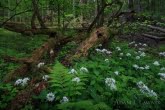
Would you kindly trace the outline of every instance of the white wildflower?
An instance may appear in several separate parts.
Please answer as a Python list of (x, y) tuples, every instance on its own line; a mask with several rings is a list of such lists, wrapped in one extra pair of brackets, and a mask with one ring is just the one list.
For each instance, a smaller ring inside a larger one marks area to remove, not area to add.
[(118, 51), (121, 51), (121, 48), (120, 47), (116, 47), (117, 52)]
[(16, 85), (16, 86), (21, 84), (22, 83), (22, 79), (18, 79), (18, 81), (17, 79), (14, 85)]
[(27, 85), (27, 83), (30, 79), (28, 77), (23, 79), (18, 79), (15, 83), (15, 85), (19, 85), (23, 86)]
[(144, 47), (147, 47), (147, 44), (143, 44)]
[(140, 70), (144, 70), (146, 68), (142, 67), (139, 67)]
[(52, 102), (55, 98), (55, 95), (51, 92), (52, 93), (48, 93), (46, 97), (48, 101)]
[(145, 68), (146, 70), (150, 69), (150, 66), (146, 65)]
[(115, 75), (119, 75), (119, 72), (117, 71), (114, 72)]
[(144, 51), (146, 49), (144, 48), (139, 48), (140, 51)]
[(127, 53), (126, 56), (128, 56), (128, 57), (132, 55), (129, 53)]
[(139, 45), (142, 45), (142, 43), (139, 43)]
[(71, 80), (74, 82), (80, 83), (78, 82), (80, 82), (80, 78), (78, 77), (76, 77)]
[(157, 61), (156, 60), (153, 64), (156, 66), (159, 66), (161, 64)]
[(111, 51), (107, 51), (106, 54), (111, 54), (112, 52)]
[(61, 103), (65, 103), (69, 102), (69, 100), (65, 95), (61, 101)]
[(135, 41), (131, 42), (128, 44), (131, 45), (135, 43)]
[(143, 53), (141, 52), (143, 51), (138, 51), (139, 54)]
[(102, 52), (102, 50), (100, 49), (94, 49), (98, 52)]
[(108, 49), (101, 49), (103, 50), (99, 49), (94, 49), (98, 52), (107, 54), (111, 54), (113, 52), (106, 50)]
[(103, 44), (99, 44), (99, 47), (103, 46), (101, 45)]
[(102, 49), (102, 53), (108, 52), (107, 51), (107, 49)]
[(157, 95), (154, 91), (149, 89), (142, 81), (139, 81), (137, 84), (137, 85), (141, 92), (151, 97), (157, 97)]
[(163, 67), (159, 70), (164, 71), (165, 71), (165, 67)]
[(43, 67), (45, 64), (44, 62), (40, 62), (37, 66), (39, 68)]
[(140, 56), (136, 56), (137, 61), (139, 58), (140, 60)]
[(132, 66), (136, 69), (139, 69), (139, 66), (136, 64), (135, 64)]
[(41, 78), (45, 81), (46, 81), (50, 78), (49, 75), (45, 75)]
[(115, 79), (111, 78), (106, 78), (105, 80), (105, 84), (110, 87), (111, 90), (116, 90), (117, 89), (115, 83), (116, 83)]
[(22, 79), (22, 81), (21, 85), (23, 86), (27, 85), (27, 82), (31, 79), (27, 78), (23, 78), (25, 79)]
[(159, 76), (161, 76), (161, 80), (165, 80), (165, 73), (158, 73)]
[(88, 69), (84, 67), (82, 67), (81, 66), (80, 71), (84, 73), (88, 73)]
[(140, 55), (141, 57), (145, 57), (146, 55), (143, 51)]
[(123, 56), (125, 54), (121, 53), (120, 52), (120, 56)]
[(108, 63), (109, 61), (109, 59), (105, 59), (105, 62)]
[(77, 74), (77, 71), (75, 69), (71, 69), (69, 73), (72, 74)]
[(139, 45), (135, 44), (135, 48), (136, 47)]
[(50, 50), (50, 55), (53, 55), (54, 53), (53, 49)]
[(165, 57), (165, 52), (160, 52), (159, 55)]

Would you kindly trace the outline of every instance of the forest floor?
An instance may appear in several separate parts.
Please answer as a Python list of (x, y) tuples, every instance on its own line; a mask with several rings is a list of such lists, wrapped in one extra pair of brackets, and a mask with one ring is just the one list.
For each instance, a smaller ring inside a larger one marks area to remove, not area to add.
[[(83, 57), (77, 60), (75, 60), (72, 66), (68, 68), (64, 68), (60, 63), (63, 59), (71, 50), (75, 50), (78, 45), (80, 45), (75, 42), (70, 42), (65, 45), (60, 51), (54, 63), (46, 65), (52, 68), (54, 72), (49, 74), (42, 71), (38, 71), (39, 74), (35, 73), (31, 73), (25, 77), (32, 79), (36, 74), (42, 83), (43, 76), (48, 74), (51, 78), (48, 87), (38, 95), (33, 94), (33, 98), (24, 106), (24, 110), (28, 109), (39, 109), (44, 110), (56, 108), (61, 109), (72, 108), (72, 107), (76, 109), (79, 108), (87, 110), (91, 109), (95, 109), (99, 107), (107, 108), (102, 110), (121, 109), (129, 109), (133, 108), (137, 110), (138, 109), (156, 109), (160, 110), (165, 107), (163, 103), (164, 103), (165, 99), (165, 90), (164, 83), (165, 77), (163, 77), (161, 73), (165, 73), (165, 45), (164, 41), (158, 41), (154, 39), (144, 37), (142, 33), (153, 31), (152, 30), (137, 28), (139, 25), (135, 23), (125, 25), (122, 30), (123, 35), (116, 35), (114, 39), (110, 42), (107, 48), (104, 48), (101, 44), (91, 49), (89, 53), (88, 57)], [(0, 82), (2, 82), (5, 75), (22, 65), (14, 62), (9, 62), (4, 60), (4, 56), (11, 56), (19, 58), (29, 57), (33, 51), (47, 41), (48, 37), (42, 35), (32, 36), (23, 36), (19, 34), (4, 30), (5, 29), (0, 29)], [(1, 95), (0, 108), (4, 109), (6, 107), (10, 104), (10, 100), (14, 99), (15, 95), (19, 92), (26, 88), (14, 85), (16, 80), (22, 77), (19, 77), (10, 83), (11, 88), (5, 84), (0, 85), (0, 89), (7, 89), (8, 92), (12, 87), (13, 92), (7, 93)], [(55, 101), (58, 105), (47, 102), (46, 95), (51, 92), (56, 93), (56, 99)], [(73, 81), (74, 78), (80, 78), (80, 83), (76, 85), (68, 83), (69, 78)], [(63, 96), (67, 96), (70, 103), (60, 103)], [(108, 78), (114, 81), (110, 88), (108, 88)], [(81, 71), (82, 67), (86, 68), (88, 71)], [(63, 89), (58, 88), (59, 84), (63, 85)], [(74, 69), (76, 74), (69, 75), (68, 72), (74, 73)], [(146, 87), (146, 91), (142, 91), (143, 87), (144, 86)], [(68, 88), (72, 89), (73, 94), (69, 92), (71, 92)], [(8, 99), (6, 99), (5, 95), (9, 95)], [(145, 101), (149, 101), (147, 106)], [(74, 88), (70, 88), (71, 85)], [(80, 105), (81, 103), (81, 107), (76, 105)], [(110, 53), (107, 54), (108, 50)], [(156, 105), (161, 104), (158, 106), (154, 106)]]

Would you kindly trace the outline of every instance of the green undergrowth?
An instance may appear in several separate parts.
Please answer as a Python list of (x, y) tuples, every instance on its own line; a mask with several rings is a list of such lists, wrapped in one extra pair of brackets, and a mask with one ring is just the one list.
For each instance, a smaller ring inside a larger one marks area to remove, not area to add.
[[(107, 48), (101, 46), (97, 46), (90, 50), (88, 57), (77, 59), (73, 61), (73, 65), (69, 67), (64, 67), (60, 62), (68, 53), (70, 49), (74, 50), (77, 48), (77, 44), (75, 42), (71, 42), (66, 45), (61, 49), (59, 54), (55, 62), (51, 65), (52, 69), (51, 73), (47, 74), (49, 77), (45, 78), (45, 72), (39, 71), (32, 75), (28, 76), (30, 80), (37, 75), (40, 81), (44, 81), (48, 82), (47, 87), (39, 94), (33, 94), (32, 101), (25, 105), (22, 110), (34, 110), (38, 109), (43, 110), (113, 110), (117, 109), (121, 110), (125, 109), (126, 110), (161, 110), (165, 109), (164, 103), (165, 99), (165, 86), (164, 88), (165, 79), (159, 74), (165, 72), (165, 57), (159, 55), (159, 53), (165, 51), (165, 45), (163, 44), (158, 47), (140, 46), (145, 44), (139, 44), (139, 42), (129, 44), (129, 42), (114, 39)], [(4, 99), (1, 101), (1, 108), (4, 108), (15, 95), (18, 92), (27, 86), (26, 84), (23, 88), (19, 83), (17, 86), (14, 86), (15, 81), (13, 81), (12, 85), (6, 87), (6, 85), (2, 85), (0, 89), (6, 89), (10, 92), (7, 96), (12, 96), (8, 99), (4, 98), (4, 94), (2, 93), (1, 95)], [(107, 54), (106, 51), (112, 52), (111, 54)], [(135, 68), (135, 65), (138, 65), (138, 68)], [(135, 44), (139, 45), (136, 48)], [(146, 50), (139, 50), (143, 48)], [(24, 79), (19, 77), (18, 79)], [(11, 68), (12, 70), (12, 66), (10, 65)]]
[[(53, 71), (49, 75), (49, 87), (43, 90), (40, 95), (34, 95), (33, 99), (36, 102), (40, 101), (40, 106), (32, 105), (32, 109), (36, 109), (47, 110), (51, 109), (64, 110), (112, 110), (116, 109), (123, 110), (123, 109), (130, 110), (149, 110), (147, 109), (156, 110), (161, 110), (165, 108), (164, 104), (165, 98), (164, 94), (165, 90), (164, 86), (165, 80), (158, 74), (165, 72), (162, 68), (165, 66), (165, 58), (159, 56), (159, 52), (165, 51), (163, 45), (156, 51), (146, 46), (144, 52), (146, 56), (141, 56), (141, 53), (135, 53), (139, 51), (139, 49), (134, 47), (126, 42), (122, 41), (122, 42), (114, 40), (109, 46), (109, 48), (105, 48), (113, 53), (111, 55), (100, 52), (98, 52), (94, 49), (105, 49), (99, 46), (94, 48), (90, 50), (89, 56), (85, 58), (81, 58), (73, 62), (73, 66), (67, 68), (57, 61), (53, 65)], [(109, 78), (116, 80), (113, 83), (109, 84), (105, 81)], [(158, 54), (156, 55), (146, 52), (147, 50), (155, 51)], [(49, 94), (53, 94), (53, 100), (48, 99), (47, 96)], [(140, 89), (138, 85), (139, 82), (143, 82), (142, 87), (146, 88)], [(66, 52), (67, 48), (71, 48), (72, 46), (68, 44), (69, 47), (64, 47), (62, 51)], [(133, 67), (136, 64), (143, 69), (137, 69)], [(87, 69), (87, 71), (81, 71), (82, 67)], [(145, 70), (146, 65), (150, 67)], [(138, 60), (135, 57), (140, 56)], [(154, 64), (157, 61), (159, 65)], [(116, 49), (119, 47), (121, 49)], [(120, 54), (123, 53), (123, 55)]]
[(8, 31), (4, 29), (1, 28), (0, 31), (0, 80), (8, 73), (16, 68), (20, 66), (20, 65), (15, 63), (9, 62), (5, 62), (3, 58), (3, 57), (7, 55), (8, 56), (12, 56), (18, 58), (22, 58), (29, 57), (34, 50), (39, 47), (45, 42), (46, 42), (47, 37), (42, 35), (32, 36), (24, 36), (20, 34), (14, 32)]
[(21, 57), (26, 57), (30, 56), (30, 55), (34, 49), (35, 49), (42, 45), (46, 40), (47, 39), (46, 36), (41, 35), (31, 36), (24, 36), (20, 34), (13, 32), (2, 29), (0, 29), (0, 45), (1, 49), (0, 52), (0, 56), (5, 55), (12, 56), (20, 58)]

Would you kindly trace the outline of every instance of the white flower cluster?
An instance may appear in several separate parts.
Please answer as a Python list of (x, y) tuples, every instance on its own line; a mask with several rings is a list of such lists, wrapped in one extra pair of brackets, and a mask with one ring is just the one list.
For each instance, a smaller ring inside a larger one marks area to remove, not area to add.
[(147, 47), (148, 45), (144, 43), (145, 44), (141, 43), (135, 44), (135, 42), (131, 42), (130, 44), (129, 42), (129, 45), (136, 44), (133, 46), (137, 47), (138, 46)]
[(142, 81), (139, 81), (137, 84), (137, 85), (141, 92), (151, 97), (157, 97), (157, 95), (154, 91), (149, 89)]
[(144, 51), (146, 49), (144, 48), (139, 48), (139, 51)]
[(69, 73), (72, 74), (77, 74), (77, 71), (75, 69), (71, 69)]
[(113, 52), (106, 50), (108, 49), (102, 49), (102, 50), (97, 48), (96, 51), (102, 53), (104, 53), (109, 55)]
[(65, 95), (61, 101), (61, 103), (65, 103), (69, 102), (69, 100)]
[(150, 68), (150, 66), (149, 65), (145, 65), (145, 67), (141, 67), (136, 64), (133, 65), (133, 66), (137, 71), (137, 69), (144, 70), (149, 70)]
[(115, 79), (111, 78), (106, 78), (105, 80), (105, 84), (109, 87), (110, 87), (111, 90), (116, 90), (117, 88), (116, 89), (116, 84), (114, 83), (116, 83)]
[(84, 73), (88, 73), (88, 69), (84, 67), (82, 67), (81, 66), (80, 71)]
[(165, 80), (165, 73), (158, 73), (158, 74), (161, 78), (161, 80)]
[(140, 57), (145, 57), (146, 56), (145, 52), (139, 51), (137, 52), (135, 52), (135, 54), (139, 54)]
[(80, 78), (78, 77), (76, 77), (71, 80), (74, 82), (79, 83), (80, 82)]
[(117, 71), (114, 72), (115, 75), (119, 75), (119, 72)]
[(127, 53), (126, 56), (129, 57), (132, 55), (129, 53)]
[(105, 59), (105, 62), (108, 63), (109, 63), (109, 59)]
[(15, 84), (14, 85), (18, 86), (19, 85), (23, 86), (27, 85), (27, 82), (31, 79), (27, 78), (23, 78), (25, 79), (20, 79), (16, 80)]
[(128, 44), (130, 45), (135, 44), (135, 41), (133, 41)]
[[(80, 70), (80, 72), (84, 73), (88, 73), (89, 72), (87, 68), (85, 67), (81, 67)], [(72, 69), (68, 72), (71, 74), (77, 74), (78, 72), (74, 69)]]
[(52, 102), (55, 98), (55, 95), (51, 92), (49, 93), (48, 93), (46, 97), (48, 101)]
[(125, 54), (121, 53), (118, 55), (122, 56)]
[(40, 68), (44, 66), (46, 64), (43, 62), (39, 62), (41, 63), (38, 63), (37, 67)]
[(120, 47), (116, 47), (117, 52), (118, 51), (121, 51), (121, 48)]
[(159, 55), (165, 57), (165, 52), (160, 52)]
[(156, 60), (153, 64), (153, 65), (158, 66), (160, 66), (160, 63), (157, 61)]
[(46, 81), (50, 78), (49, 75), (45, 75), (41, 78), (45, 81)]
[(164, 71), (165, 71), (165, 67), (163, 67), (159, 70)]
[(53, 55), (54, 54), (54, 50), (52, 48), (50, 51), (50, 55)]
[(136, 58), (134, 59), (139, 60), (140, 58), (140, 56), (136, 56)]

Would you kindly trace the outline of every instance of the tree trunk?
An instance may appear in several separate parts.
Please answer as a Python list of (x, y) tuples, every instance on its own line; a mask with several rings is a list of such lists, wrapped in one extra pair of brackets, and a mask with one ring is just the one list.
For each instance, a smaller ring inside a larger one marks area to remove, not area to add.
[(36, 16), (35, 12), (34, 12), (31, 19), (31, 29), (36, 29), (35, 20), (36, 20)]
[[(44, 44), (39, 48), (35, 50), (32, 54), (30, 58), (26, 58), (26, 60), (22, 60), (23, 65), (17, 69), (6, 75), (4, 79), (4, 82), (9, 82), (16, 79), (19, 75), (19, 77), (26, 75), (24, 74), (28, 74), (26, 73), (30, 71), (35, 72), (37, 69), (37, 64), (40, 63), (41, 59), (42, 61), (43, 56), (47, 54), (49, 55), (48, 52), (49, 54), (51, 49), (55, 50), (54, 51), (54, 54), (57, 54), (57, 52), (59, 49), (59, 47), (63, 46), (63, 45), (72, 40), (72, 38), (68, 37), (64, 38), (59, 38), (58, 40), (54, 38), (51, 38)], [(57, 48), (58, 46), (58, 50)]]
[(38, 4), (36, 0), (32, 0), (33, 10), (34, 8), (34, 13), (35, 13), (40, 24), (41, 28), (46, 28), (46, 25), (45, 25), (41, 15), (40, 14)]
[(76, 59), (80, 58), (82, 56), (87, 56), (88, 54), (89, 49), (90, 49), (95, 46), (99, 44), (106, 43), (108, 42), (109, 36), (109, 32), (107, 27), (103, 27), (99, 28), (93, 31), (90, 35), (90, 37), (83, 41), (80, 45), (76, 50), (76, 52), (72, 54), (72, 53), (66, 56), (62, 62), (62, 64), (64, 64), (66, 66), (71, 66), (73, 60)]
[(128, 7), (130, 11), (134, 10), (134, 4), (133, 0), (128, 0)]

